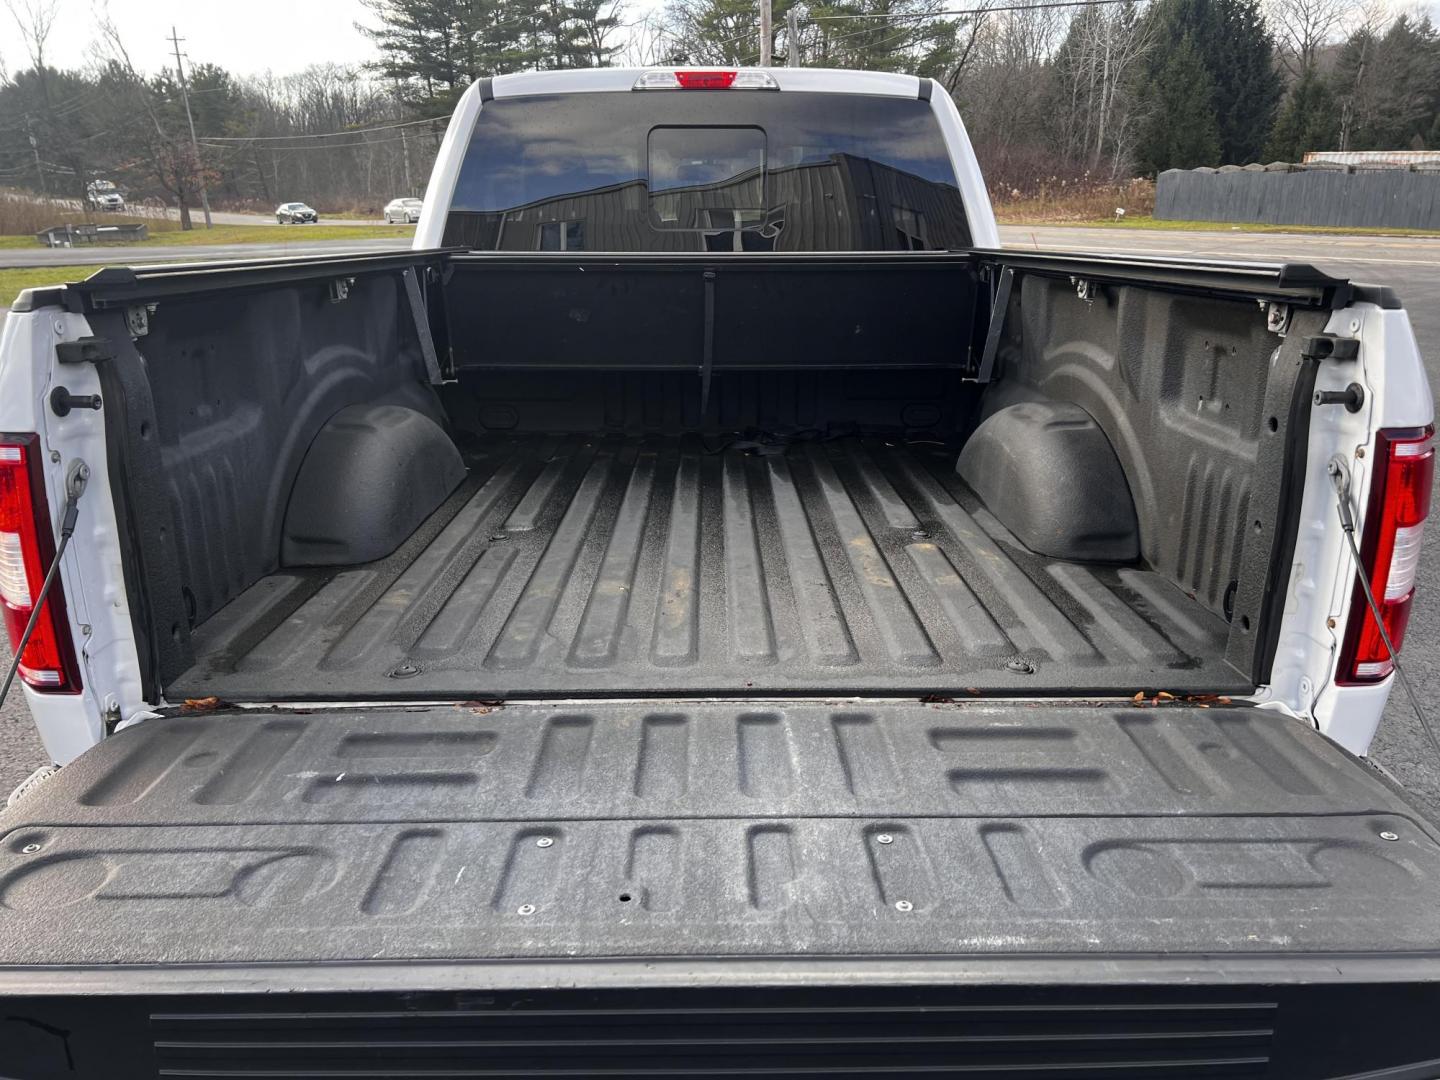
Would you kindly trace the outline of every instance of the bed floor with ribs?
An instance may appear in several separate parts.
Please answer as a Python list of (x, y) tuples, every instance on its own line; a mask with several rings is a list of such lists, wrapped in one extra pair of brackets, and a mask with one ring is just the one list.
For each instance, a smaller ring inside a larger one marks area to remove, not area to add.
[(759, 448), (680, 439), (526, 435), (487, 438), (469, 450), (470, 476), (439, 511), (388, 559), (355, 567), (280, 571), (262, 579), (196, 630), (197, 662), (167, 688), (171, 697), (217, 695), (230, 700), (628, 695), (793, 694), (1131, 693), (1140, 689), (1231, 692), (1249, 688), (1223, 656), (1228, 626), (1163, 578), (1142, 568), (1089, 566), (1038, 557), (1021, 547), (953, 472), (956, 449), (856, 437)]

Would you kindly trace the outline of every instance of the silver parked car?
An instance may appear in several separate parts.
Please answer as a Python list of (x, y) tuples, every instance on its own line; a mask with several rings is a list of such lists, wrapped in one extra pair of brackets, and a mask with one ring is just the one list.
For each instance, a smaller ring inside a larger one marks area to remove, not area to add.
[(318, 223), (318, 212), (303, 202), (288, 202), (277, 207), (276, 214), (277, 223), (281, 224), (292, 223)]
[(416, 224), (420, 219), (423, 203), (419, 198), (400, 197), (393, 200), (385, 206), (383, 214), (386, 224), (399, 223)]

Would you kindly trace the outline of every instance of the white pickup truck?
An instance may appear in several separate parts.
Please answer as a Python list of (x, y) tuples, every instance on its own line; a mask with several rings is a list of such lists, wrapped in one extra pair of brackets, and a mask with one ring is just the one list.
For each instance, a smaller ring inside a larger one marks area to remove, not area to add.
[(1440, 833), (1364, 758), (1396, 676), (1362, 583), (1396, 648), (1402, 640), (1434, 470), (1432, 398), (1405, 312), (1393, 293), (1306, 268), (1004, 250), (955, 104), (930, 80), (878, 73), (743, 69), (536, 73), (481, 80), (466, 93), (444, 140), (413, 251), (122, 269), (20, 295), (0, 340), (0, 596), (19, 661), (21, 688), (58, 769), (0, 817), (0, 1076), (794, 1076), (1440, 1076)]

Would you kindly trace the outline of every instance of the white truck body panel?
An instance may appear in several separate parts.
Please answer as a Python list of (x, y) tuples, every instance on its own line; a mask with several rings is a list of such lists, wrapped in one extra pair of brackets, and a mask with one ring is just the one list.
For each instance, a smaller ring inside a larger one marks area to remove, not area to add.
[(1355, 579), (1354, 561), (1339, 522), (1336, 493), (1326, 468), (1337, 454), (1348, 465), (1358, 533), (1362, 534), (1375, 467), (1375, 433), (1382, 428), (1421, 428), (1434, 421), (1433, 398), (1408, 318), (1402, 310), (1384, 310), (1365, 302), (1334, 313), (1326, 330), (1338, 336), (1358, 337), (1362, 345), (1356, 363), (1322, 363), (1315, 389), (1340, 390), (1354, 380), (1365, 386), (1365, 404), (1357, 414), (1336, 406), (1312, 410), (1306, 484), (1285, 616), (1267, 700), (1283, 702), (1296, 715), (1312, 719), (1318, 729), (1355, 754), (1364, 754), (1373, 738), (1395, 680), (1395, 675), (1373, 685), (1341, 686), (1334, 683), (1336, 661), (1350, 615)]
[[(17, 679), (12, 694), (22, 688), (42, 740), (53, 761), (64, 764), (102, 740), (105, 719), (124, 720), (149, 712), (142, 696), (141, 674), (122, 564), (122, 551), (110, 485), (103, 412), (77, 409), (64, 418), (54, 416), (47, 404), (52, 387), (63, 385), (76, 394), (100, 394), (100, 379), (92, 364), (58, 366), (55, 345), (91, 334), (85, 318), (53, 307), (35, 311), (12, 311), (5, 319), (0, 341), (0, 432), (38, 432), (45, 460), (46, 497), (53, 517), (65, 503), (65, 472), (71, 460), (84, 460), (91, 468), (91, 479), (79, 503), (77, 531), (63, 558), (61, 573), (69, 623), (80, 665), (83, 688), (81, 694), (40, 694)], [(29, 307), (24, 293), (17, 307)]]

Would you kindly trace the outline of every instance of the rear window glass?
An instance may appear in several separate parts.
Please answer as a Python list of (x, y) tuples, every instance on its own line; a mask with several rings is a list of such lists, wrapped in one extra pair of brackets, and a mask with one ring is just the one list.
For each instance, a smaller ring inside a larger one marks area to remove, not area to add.
[(624, 251), (768, 251), (939, 250), (969, 247), (971, 238), (951, 163), (930, 105), (919, 100), (822, 93), (719, 91), (649, 91), (501, 98), (486, 103), (472, 133), (447, 220), (443, 242), (479, 250)]

